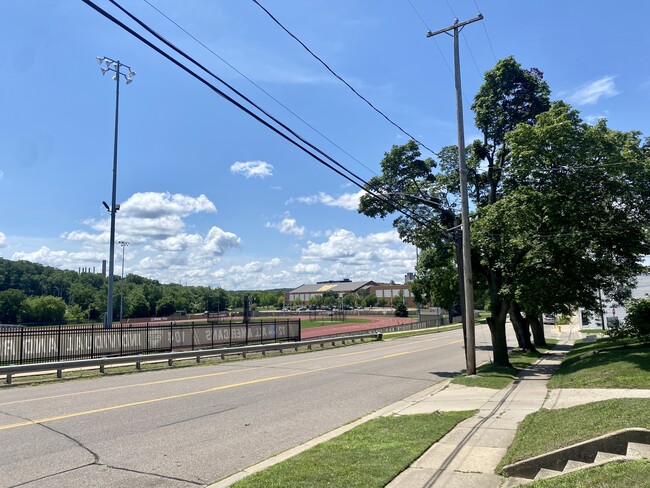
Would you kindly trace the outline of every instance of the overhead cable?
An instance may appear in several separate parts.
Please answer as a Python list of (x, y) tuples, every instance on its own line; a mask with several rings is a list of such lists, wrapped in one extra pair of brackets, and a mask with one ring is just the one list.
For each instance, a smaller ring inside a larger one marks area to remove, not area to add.
[[(81, 0), (87, 5), (112, 22), (167, 59), (232, 104), (316, 160), (353, 184), (381, 201), (390, 205), (394, 210), (412, 219), (421, 225), (428, 224), (411, 215), (394, 202), (368, 188), (368, 182), (355, 175), (337, 162), (293, 132), (283, 124), (272, 117), (247, 98), (242, 97), (295, 136), (314, 150), (322, 154), (359, 180), (357, 181), (335, 167), (264, 119), (234, 99), (188, 67), (160, 48), (90, 0)], [(145, 27), (150, 32), (205, 71), (210, 72), (202, 66), (149, 28)], [(111, 2), (136, 21), (144, 26), (141, 22), (112, 0)], [(221, 80), (220, 81), (238, 94), (237, 91)], [(219, 78), (212, 74), (215, 78)]]
[(282, 29), (291, 37), (295, 40), (313, 57), (318, 61), (335, 77), (349, 88), (354, 94), (365, 102), (376, 112), (401, 132), (413, 140), (419, 145), (429, 151), (434, 155), (439, 156), (437, 152), (430, 148), (400, 126), (379, 109), (337, 73), (324, 61), (309, 48), (305, 43), (289, 30), (257, 0), (251, 0), (257, 5)]

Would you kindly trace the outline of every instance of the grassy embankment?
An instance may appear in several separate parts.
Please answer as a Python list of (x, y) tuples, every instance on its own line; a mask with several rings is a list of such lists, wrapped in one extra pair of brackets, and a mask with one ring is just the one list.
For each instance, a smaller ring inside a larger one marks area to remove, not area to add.
[[(635, 427), (650, 428), (650, 399), (634, 399), (619, 398), (610, 400), (600, 401), (563, 409), (543, 410), (527, 417), (522, 423), (513, 442), (497, 470), (508, 464), (624, 428)], [(650, 389), (650, 344), (636, 341), (616, 341), (612, 339), (602, 339), (595, 342), (577, 343), (548, 384), (549, 388), (597, 388)], [(546, 481), (539, 481), (526, 486), (533, 488), (569, 486), (573, 487), (610, 486), (624, 487), (649, 486), (650, 464), (646, 462), (631, 462), (585, 470)]]

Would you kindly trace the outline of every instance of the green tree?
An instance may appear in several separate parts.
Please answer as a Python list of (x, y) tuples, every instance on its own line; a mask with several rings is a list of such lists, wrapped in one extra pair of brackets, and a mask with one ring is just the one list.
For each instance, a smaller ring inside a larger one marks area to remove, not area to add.
[(374, 294), (369, 294), (365, 297), (364, 301), (364, 305), (368, 307), (373, 307), (377, 305), (378, 299), (376, 295)]
[(30, 297), (26, 298), (22, 318), (22, 322), (37, 322), (41, 323), (54, 322), (60, 322), (64, 320), (66, 312), (66, 305), (61, 298), (50, 296), (44, 296), (40, 297)]
[(13, 289), (7, 289), (9, 290), (0, 291), (0, 323), (9, 324), (13, 324), (17, 323), (22, 311), (27, 296), (21, 290)]

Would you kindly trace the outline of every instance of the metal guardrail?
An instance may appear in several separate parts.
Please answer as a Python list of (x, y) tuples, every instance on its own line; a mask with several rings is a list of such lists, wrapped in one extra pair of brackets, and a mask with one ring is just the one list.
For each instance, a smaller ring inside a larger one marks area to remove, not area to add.
[(174, 360), (190, 359), (195, 358), (196, 362), (200, 362), (201, 358), (220, 356), (222, 360), (227, 355), (241, 355), (245, 358), (248, 353), (264, 353), (268, 351), (282, 351), (286, 349), (293, 349), (297, 351), (299, 347), (304, 346), (311, 350), (313, 345), (319, 345), (323, 347), (327, 342), (333, 345), (337, 342), (353, 341), (369, 339), (382, 340), (382, 333), (366, 334), (368, 333), (331, 338), (323, 338), (294, 342), (286, 342), (214, 349), (180, 351), (140, 355), (107, 357), (66, 361), (0, 366), (0, 376), (4, 375), (7, 384), (11, 384), (13, 375), (25, 373), (44, 372), (56, 372), (57, 377), (61, 379), (63, 370), (83, 368), (89, 368), (98, 367), (103, 374), (106, 365), (129, 364), (135, 364), (136, 369), (141, 369), (142, 362), (158, 362), (167, 361), (169, 366), (173, 365)]

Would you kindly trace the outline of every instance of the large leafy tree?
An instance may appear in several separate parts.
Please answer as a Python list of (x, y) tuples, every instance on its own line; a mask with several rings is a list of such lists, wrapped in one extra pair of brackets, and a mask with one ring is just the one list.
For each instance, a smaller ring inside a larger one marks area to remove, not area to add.
[[(498, 62), (495, 68), (486, 73), (485, 81), (474, 101), (476, 124), (483, 134), (483, 140), (474, 142), (469, 148), (469, 183), (475, 211), (472, 220), (472, 259), (475, 282), (484, 279), (488, 287), (491, 315), (489, 319), (495, 365), (509, 365), (505, 330), (506, 316), (510, 311), (521, 347), (531, 347), (528, 327), (532, 325), (536, 344), (545, 342), (537, 316), (543, 311), (566, 311), (573, 306), (592, 303), (597, 289), (611, 290), (631, 282), (640, 269), (639, 257), (648, 251), (648, 227), (650, 203), (647, 147), (636, 133), (622, 133), (608, 129), (603, 121), (593, 127), (583, 123), (576, 112), (562, 102), (551, 106), (548, 87), (538, 69), (525, 70), (511, 57)], [(440, 171), (434, 174), (437, 165), (432, 160), (422, 160), (415, 144), (411, 142), (403, 146), (392, 148), (382, 162), (382, 175), (370, 181), (368, 190), (399, 198), (399, 203), (411, 215), (396, 217), (394, 224), (403, 240), (438, 250), (450, 243), (448, 230), (454, 221), (456, 209), (452, 204), (458, 193), (458, 178), (453, 147), (441, 150)], [(359, 211), (373, 217), (385, 217), (394, 211), (394, 206), (369, 194), (361, 199)]]

